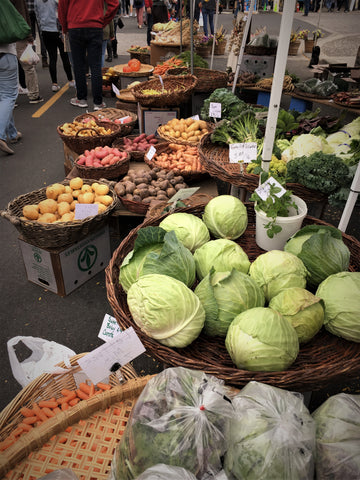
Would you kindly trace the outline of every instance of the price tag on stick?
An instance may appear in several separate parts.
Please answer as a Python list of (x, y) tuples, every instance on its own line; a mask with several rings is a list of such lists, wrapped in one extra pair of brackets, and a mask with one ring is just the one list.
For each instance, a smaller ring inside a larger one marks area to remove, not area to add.
[(271, 184), (275, 186), (280, 188), (280, 190), (278, 193), (274, 194), (279, 198), (285, 194), (286, 193), (286, 189), (275, 179), (273, 177), (269, 177), (265, 182), (258, 187), (255, 191), (260, 197), (263, 201), (266, 201), (269, 196), (270, 192), (270, 186)]
[(151, 160), (153, 158), (156, 153), (156, 148), (153, 146), (151, 146), (146, 154), (146, 158), (147, 156), (148, 160)]
[(209, 107), (209, 117), (216, 118), (221, 118), (221, 103), (215, 102), (210, 102)]
[(249, 142), (245, 143), (241, 143), (229, 144), (229, 159), (230, 163), (238, 163), (242, 162), (245, 163), (249, 163), (257, 158), (257, 146), (256, 142)]

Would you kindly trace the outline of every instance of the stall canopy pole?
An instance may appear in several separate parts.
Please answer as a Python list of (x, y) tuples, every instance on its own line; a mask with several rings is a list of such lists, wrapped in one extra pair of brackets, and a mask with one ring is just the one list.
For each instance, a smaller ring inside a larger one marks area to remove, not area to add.
[(219, 4), (219, 0), (217, 0), (216, 3), (215, 21), (214, 30), (214, 34), (212, 46), (212, 50), (210, 66), (210, 70), (212, 70), (213, 66), (213, 62), (215, 45), (217, 28), (218, 20)]
[(338, 227), (339, 231), (345, 232), (347, 227), (350, 220), (351, 215), (355, 206), (358, 196), (360, 192), (360, 162), (359, 162), (352, 184), (350, 188), (350, 193), (348, 198), (340, 220)]
[(293, 16), (295, 9), (296, 0), (287, 0), (284, 5), (280, 28), (273, 79), (270, 97), (268, 113), (264, 141), (262, 159), (262, 167), (264, 171), (268, 172), (272, 154), (277, 122), (281, 99), (289, 46), (293, 20)]
[(191, 3), (189, 3), (190, 23), (190, 47), (191, 45), (190, 52), (190, 71), (193, 76), (194, 68), (194, 62), (193, 57), (194, 53), (193, 44), (194, 46), (193, 37), (193, 32), (194, 16), (195, 0), (187, 0)]
[(233, 82), (232, 93), (235, 93), (236, 83), (237, 85), (237, 80), (239, 75), (243, 57), (244, 52), (247, 39), (251, 23), (251, 20), (254, 8), (255, 0), (251, 0), (250, 6), (245, 25), (245, 29), (244, 29), (242, 41), (238, 58), (237, 65)]

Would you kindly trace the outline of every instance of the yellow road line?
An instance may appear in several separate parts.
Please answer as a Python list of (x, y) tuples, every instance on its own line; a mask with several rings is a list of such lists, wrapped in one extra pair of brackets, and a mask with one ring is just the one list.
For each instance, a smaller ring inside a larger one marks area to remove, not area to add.
[(46, 103), (42, 105), (42, 107), (37, 110), (32, 116), (32, 118), (38, 118), (43, 114), (69, 89), (69, 86), (67, 82), (63, 87), (50, 98)]

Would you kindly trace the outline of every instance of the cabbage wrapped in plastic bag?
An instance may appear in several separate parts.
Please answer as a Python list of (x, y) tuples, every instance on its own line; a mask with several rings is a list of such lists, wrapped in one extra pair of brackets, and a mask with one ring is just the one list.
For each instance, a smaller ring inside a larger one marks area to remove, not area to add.
[(196, 480), (196, 477), (190, 472), (181, 467), (170, 466), (163, 464), (158, 464), (145, 470), (136, 480), (190, 480)]
[(148, 468), (160, 463), (182, 467), (194, 474), (199, 479), (204, 480), (209, 476), (217, 474), (222, 468), (222, 458), (227, 448), (229, 426), (234, 417), (234, 411), (230, 398), (231, 390), (224, 386), (224, 382), (203, 372), (179, 367), (164, 370), (149, 381), (139, 397), (114, 455), (111, 480), (130, 480), (135, 479)]
[(225, 457), (224, 469), (230, 480), (257, 480), (261, 479), (272, 480), (309, 480), (314, 478), (315, 450), (315, 423), (304, 403), (302, 395), (258, 382), (251, 381), (233, 398), (233, 404), (236, 416), (236, 420), (232, 422), (230, 429), (229, 447)]
[(356, 480), (360, 479), (360, 395), (353, 395), (344, 393), (340, 393), (329, 398), (319, 407), (312, 414), (316, 424), (316, 476), (319, 480), (326, 479)]

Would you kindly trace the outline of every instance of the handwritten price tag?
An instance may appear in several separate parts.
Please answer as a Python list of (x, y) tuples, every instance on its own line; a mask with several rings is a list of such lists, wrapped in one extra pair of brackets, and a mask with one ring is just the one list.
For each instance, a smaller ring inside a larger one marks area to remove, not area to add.
[(109, 315), (110, 314), (105, 314), (101, 327), (99, 332), (98, 337), (106, 342), (113, 338), (117, 335), (121, 333), (122, 330), (120, 328), (115, 318)]
[(199, 120), (199, 118), (200, 120), (199, 115), (195, 115), (191, 117), (189, 117), (195, 120)]
[(275, 194), (278, 198), (282, 197), (286, 192), (286, 190), (277, 180), (272, 177), (269, 177), (265, 182), (258, 187), (255, 191), (260, 197), (262, 200), (266, 201), (269, 196), (270, 190), (270, 186), (271, 184), (281, 189), (279, 192)]
[(154, 156), (156, 153), (156, 148), (153, 146), (151, 146), (146, 154), (146, 155), (149, 161), (150, 160), (154, 157)]
[(246, 143), (241, 143), (229, 144), (229, 157), (230, 163), (238, 163), (242, 162), (245, 163), (249, 163), (257, 158), (257, 146), (256, 142), (250, 142)]
[(213, 118), (221, 118), (221, 103), (215, 102), (210, 102), (209, 109), (209, 116)]
[(81, 220), (91, 216), (97, 215), (98, 213), (98, 204), (82, 204), (79, 203), (75, 204), (75, 219), (77, 220)]

